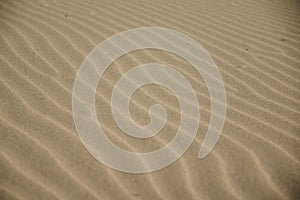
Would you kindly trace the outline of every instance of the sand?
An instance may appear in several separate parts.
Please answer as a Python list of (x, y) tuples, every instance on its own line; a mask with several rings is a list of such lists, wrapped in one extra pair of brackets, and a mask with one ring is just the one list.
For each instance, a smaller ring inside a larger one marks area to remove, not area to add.
[[(295, 0), (277, 0), (267, 1), (233, 0), (225, 2), (221, 0), (182, 1), (92, 0), (83, 1), (75, 0), (48, 0), (16, 1), (0, 0), (0, 7), (0, 66), (0, 199), (160, 199), (300, 199), (300, 2)], [(121, 75), (133, 67), (150, 62), (162, 63), (175, 68), (187, 78), (195, 90), (199, 101), (201, 120), (196, 139), (186, 153), (173, 164), (161, 170), (145, 174), (135, 174), (123, 173), (109, 168), (94, 159), (82, 144), (76, 131), (72, 115), (72, 91), (76, 73), (84, 59), (93, 48), (105, 39), (117, 33), (134, 28), (150, 26), (169, 28), (185, 33), (201, 44), (217, 64), (223, 78), (227, 94), (227, 116), (221, 137), (209, 156), (200, 161), (197, 156), (210, 121), (210, 97), (205, 83), (192, 66), (181, 58), (172, 54), (157, 50), (136, 51), (121, 57), (112, 64), (101, 80), (97, 90), (96, 100), (97, 114), (109, 138), (116, 144), (125, 149), (136, 152), (145, 152), (152, 151), (161, 147), (173, 138), (180, 120), (180, 108), (175, 96), (162, 86), (149, 85), (142, 88), (133, 95), (130, 107), (132, 118), (141, 125), (149, 123), (148, 108), (155, 103), (163, 104), (169, 114), (166, 125), (158, 135), (148, 140), (138, 140), (125, 135), (117, 126), (113, 120), (109, 103), (113, 87)]]

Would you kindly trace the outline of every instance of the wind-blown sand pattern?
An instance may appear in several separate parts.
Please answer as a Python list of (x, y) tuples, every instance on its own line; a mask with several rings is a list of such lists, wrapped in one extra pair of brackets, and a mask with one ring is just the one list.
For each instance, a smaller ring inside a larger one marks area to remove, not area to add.
[[(248, 0), (214, 1), (183, 1), (91, 0), (84, 1), (74, 0), (55, 1), (45, 0), (0, 0), (0, 7), (0, 66), (0, 109), (0, 199), (177, 199), (300, 199), (300, 3), (295, 0), (252, 1)], [(110, 100), (113, 87), (124, 72), (136, 66), (152, 62), (161, 63), (173, 67), (184, 75), (195, 89), (199, 101), (201, 119), (197, 138), (187, 152), (173, 164), (166, 168), (152, 173), (136, 175), (119, 172), (109, 168), (94, 159), (83, 146), (76, 131), (72, 115), (72, 90), (77, 71), (81, 63), (92, 49), (105, 39), (117, 33), (134, 28), (151, 26), (169, 28), (187, 34), (201, 44), (215, 61), (222, 75), (227, 93), (227, 116), (222, 135), (212, 152), (203, 160), (198, 159), (198, 152), (210, 121), (210, 99), (205, 83), (192, 66), (184, 60), (172, 54), (157, 50), (136, 51), (121, 57), (112, 64), (101, 80), (97, 90), (96, 100), (97, 114), (109, 138), (120, 147), (135, 152), (149, 152), (161, 147), (173, 138), (180, 120), (180, 107), (174, 95), (164, 87), (153, 85), (143, 87), (132, 96), (130, 108), (132, 117), (137, 123), (144, 125), (149, 122), (148, 108), (155, 103), (161, 103), (168, 112), (168, 121), (160, 134), (148, 140), (137, 140), (126, 135), (116, 126), (111, 113)]]

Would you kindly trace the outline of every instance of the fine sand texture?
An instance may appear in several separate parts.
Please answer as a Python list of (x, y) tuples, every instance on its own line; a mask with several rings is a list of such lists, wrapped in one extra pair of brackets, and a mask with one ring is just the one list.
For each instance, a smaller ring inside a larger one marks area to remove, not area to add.
[[(184, 1), (172, 0), (84, 0), (0, 0), (0, 185), (0, 199), (49, 200), (122, 199), (188, 199), (218, 200), (247, 199), (264, 199), (269, 200), (300, 199), (300, 2), (296, 0), (188, 0)], [(196, 138), (184, 155), (170, 166), (155, 172), (143, 174), (134, 174), (119, 172), (104, 165), (95, 159), (85, 148), (79, 138), (72, 116), (72, 90), (77, 71), (89, 52), (98, 44), (116, 33), (139, 27), (162, 27), (176, 30), (190, 36), (205, 48), (218, 67), (223, 78), (227, 96), (227, 116), (221, 137), (211, 153), (204, 159), (199, 159), (198, 154), (210, 121), (211, 113), (210, 95), (204, 81), (190, 63), (178, 56), (164, 51), (152, 49), (135, 51), (120, 57), (112, 63), (99, 82), (96, 97), (96, 112), (106, 134), (112, 142), (126, 150), (136, 152), (148, 152), (161, 148), (175, 136), (180, 120), (180, 106), (175, 96), (167, 88), (157, 85), (146, 85), (135, 92), (130, 100), (130, 110), (133, 121), (141, 125), (149, 124), (148, 109), (154, 104), (158, 103), (164, 106), (168, 114), (166, 125), (155, 137), (147, 139), (137, 139), (124, 134), (118, 127), (113, 118), (110, 105), (113, 87), (124, 73), (134, 67), (147, 63), (159, 63), (167, 65), (182, 73), (194, 88), (200, 105), (200, 125)]]

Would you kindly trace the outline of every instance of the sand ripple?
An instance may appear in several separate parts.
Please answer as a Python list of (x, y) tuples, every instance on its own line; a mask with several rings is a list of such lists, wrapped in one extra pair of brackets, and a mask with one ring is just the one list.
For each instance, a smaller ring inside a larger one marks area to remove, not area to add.
[[(10, 1), (2, 0), (0, 4), (0, 53), (0, 109), (0, 199), (299, 199), (300, 175), (300, 10), (299, 2), (290, 0), (254, 1), (233, 0), (227, 3), (221, 1), (166, 1), (106, 0), (88, 1), (70, 0), (61, 1), (39, 0), (28, 1), (22, 0)], [(110, 106), (110, 100), (112, 89), (121, 75), (133, 67), (144, 63), (155, 62), (172, 66), (182, 73), (196, 90), (199, 99), (201, 120), (197, 138), (189, 150), (177, 162), (162, 170), (153, 173), (138, 175), (121, 173), (106, 167), (94, 159), (85, 149), (78, 138), (72, 116), (72, 89), (76, 73), (82, 61), (97, 44), (113, 34), (133, 28), (152, 26), (171, 28), (186, 33), (205, 47), (218, 66), (223, 78), (227, 93), (227, 116), (222, 136), (211, 154), (205, 160), (197, 160), (197, 154), (210, 120), (210, 99), (205, 83), (186, 61), (172, 54), (156, 50), (138, 51), (120, 57), (103, 76), (96, 94), (97, 114), (109, 138), (120, 147), (131, 151), (144, 152), (156, 149), (169, 142), (175, 134), (180, 117), (179, 105), (172, 93), (160, 86), (144, 87), (132, 96), (131, 109), (133, 119), (142, 124), (148, 123), (147, 109), (154, 103), (162, 103), (168, 112), (168, 120), (161, 133), (148, 141), (131, 138), (122, 133), (113, 121)]]

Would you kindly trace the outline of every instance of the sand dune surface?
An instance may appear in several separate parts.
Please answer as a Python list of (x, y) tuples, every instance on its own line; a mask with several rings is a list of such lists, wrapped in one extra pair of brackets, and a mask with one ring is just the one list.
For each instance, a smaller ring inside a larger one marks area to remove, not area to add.
[[(155, 0), (151, 1), (92, 0), (81, 1), (77, 0), (31, 0), (0, 0), (0, 159), (0, 199), (161, 199), (300, 199), (300, 2), (295, 0), (263, 0), (195, 1)], [(110, 140), (123, 149), (135, 152), (146, 152), (155, 150), (167, 144), (175, 135), (180, 119), (180, 106), (174, 95), (165, 87), (157, 85), (146, 85), (135, 92), (131, 99), (130, 108), (132, 119), (142, 126), (149, 123), (148, 109), (155, 103), (159, 103), (165, 107), (168, 117), (165, 127), (155, 137), (145, 140), (130, 137), (122, 132), (115, 123), (111, 111), (110, 103), (113, 87), (124, 73), (136, 66), (147, 63), (161, 63), (172, 67), (185, 76), (195, 90), (199, 102), (201, 119), (196, 139), (186, 153), (173, 164), (161, 170), (144, 174), (133, 174), (120, 172), (109, 168), (98, 161), (85, 149), (78, 136), (72, 116), (72, 91), (77, 72), (82, 62), (95, 46), (116, 33), (139, 27), (162, 27), (176, 30), (190, 36), (205, 48), (218, 67), (223, 78), (227, 96), (227, 116), (221, 137), (211, 153), (204, 159), (198, 159), (198, 153), (210, 121), (211, 111), (210, 97), (205, 83), (190, 63), (178, 56), (164, 51), (152, 49), (135, 51), (118, 58), (103, 75), (97, 88), (96, 101), (97, 116)]]

